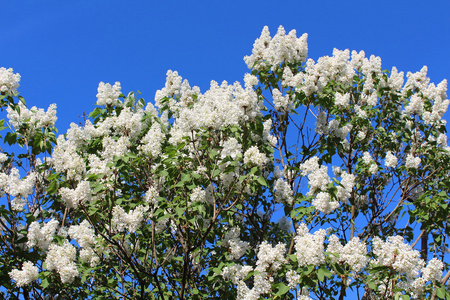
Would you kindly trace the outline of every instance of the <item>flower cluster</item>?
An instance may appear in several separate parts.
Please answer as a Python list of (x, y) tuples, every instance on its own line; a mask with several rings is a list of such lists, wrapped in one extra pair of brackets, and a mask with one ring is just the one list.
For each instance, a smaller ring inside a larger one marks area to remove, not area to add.
[(7, 69), (1, 66), (0, 71), (0, 93), (3, 95), (7, 94), (12, 95), (17, 94), (17, 89), (19, 86), (19, 84), (21, 77), (18, 73), (13, 73), (13, 69), (11, 68)]
[(98, 88), (97, 101), (96, 105), (104, 105), (106, 106), (119, 105), (120, 103), (119, 97), (121, 93), (121, 87), (120, 82), (116, 82), (112, 87), (109, 83), (100, 82)]
[(273, 71), (282, 63), (300, 63), (306, 61), (308, 49), (307, 40), (308, 35), (305, 33), (299, 38), (296, 37), (296, 30), (291, 30), (287, 36), (285, 29), (281, 26), (279, 27), (276, 35), (272, 39), (268, 28), (266, 25), (262, 31), (261, 36), (255, 42), (253, 46), (252, 55), (244, 58), (245, 62), (250, 69), (261, 70), (269, 66)]
[(239, 237), (240, 235), (240, 228), (238, 227), (233, 227), (224, 237), (222, 242), (222, 246), (228, 248), (230, 252), (229, 259), (232, 260), (238, 259), (244, 255), (247, 251), (249, 248), (249, 243), (241, 240)]
[(53, 240), (56, 230), (59, 225), (59, 221), (52, 219), (41, 227), (40, 223), (36, 222), (32, 222), (29, 227), (27, 236), (28, 240), (27, 245), (30, 249), (36, 246), (41, 249), (46, 250), (50, 245)]
[(325, 262), (324, 247), (324, 243), (326, 232), (324, 229), (320, 229), (313, 234), (310, 233), (306, 225), (307, 224), (302, 223), (298, 228), (294, 239), (295, 241), (295, 248), (299, 266), (306, 266), (311, 265), (318, 266)]
[(66, 240), (62, 246), (54, 244), (50, 245), (45, 261), (48, 271), (55, 270), (60, 276), (62, 283), (69, 283), (73, 281), (77, 277), (79, 273), (75, 264), (76, 255), (76, 251), (75, 247)]
[(13, 279), (18, 287), (23, 287), (29, 285), (32, 281), (37, 280), (39, 275), (39, 271), (37, 267), (33, 265), (34, 264), (28, 261), (23, 263), (22, 270), (14, 269), (10, 272), (9, 273), (10, 278)]

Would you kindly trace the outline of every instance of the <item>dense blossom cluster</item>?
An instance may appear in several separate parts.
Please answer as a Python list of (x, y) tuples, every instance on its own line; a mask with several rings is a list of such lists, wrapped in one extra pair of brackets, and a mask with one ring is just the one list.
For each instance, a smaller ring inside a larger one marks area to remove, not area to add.
[(37, 280), (39, 275), (39, 271), (37, 267), (33, 265), (34, 264), (28, 261), (23, 263), (22, 270), (14, 269), (9, 273), (9, 276), (15, 281), (17, 286), (21, 287), (29, 285), (32, 281)]
[(0, 71), (0, 92), (2, 95), (9, 94), (15, 94), (17, 93), (17, 89), (19, 86), (19, 84), (21, 77), (18, 73), (13, 73), (13, 69), (11, 68), (7, 69), (1, 66)]
[(60, 276), (61, 282), (65, 283), (69, 283), (73, 281), (76, 276), (80, 275), (75, 264), (76, 254), (76, 248), (72, 245), (66, 240), (62, 246), (54, 244), (51, 244), (45, 260), (46, 265), (48, 270), (55, 270)]

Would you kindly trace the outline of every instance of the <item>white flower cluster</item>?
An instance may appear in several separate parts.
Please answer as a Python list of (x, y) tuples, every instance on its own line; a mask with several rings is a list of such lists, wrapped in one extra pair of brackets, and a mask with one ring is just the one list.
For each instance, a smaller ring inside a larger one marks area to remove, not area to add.
[(192, 190), (190, 197), (190, 203), (201, 202), (199, 203), (205, 202), (206, 198), (206, 192), (200, 185)]
[(257, 38), (253, 46), (252, 55), (243, 57), (245, 62), (250, 69), (261, 70), (269, 66), (273, 71), (282, 63), (300, 63), (306, 61), (308, 49), (307, 40), (308, 35), (305, 33), (299, 38), (296, 37), (296, 30), (291, 30), (287, 36), (285, 29), (281, 26), (279, 27), (275, 36), (271, 39), (269, 30), (267, 26), (265, 26), (262, 31), (260, 38)]
[(112, 214), (112, 219), (111, 221), (113, 230), (122, 231), (127, 230), (131, 233), (134, 233), (141, 226), (144, 220), (145, 214), (148, 210), (150, 208), (147, 206), (138, 205), (134, 210), (130, 210), (127, 214), (121, 206), (116, 205), (113, 209)]
[(277, 143), (277, 139), (276, 137), (271, 135), (270, 133), (272, 128), (272, 121), (270, 118), (263, 123), (264, 130), (263, 131), (263, 139), (269, 142), (274, 148)]
[(141, 140), (143, 145), (139, 147), (145, 155), (148, 155), (152, 157), (157, 157), (161, 155), (161, 141), (163, 140), (164, 136), (164, 135), (161, 129), (161, 125), (157, 122), (154, 122), (149, 130), (145, 136)]
[(348, 199), (351, 195), (354, 185), (355, 187), (356, 181), (356, 177), (354, 174), (350, 174), (344, 171), (340, 171), (340, 175), (342, 179), (339, 186), (337, 188), (337, 194), (336, 196), (341, 202), (346, 203), (348, 202)]
[(233, 227), (224, 237), (222, 242), (222, 246), (228, 248), (230, 252), (229, 260), (233, 260), (238, 259), (244, 255), (247, 251), (249, 248), (249, 243), (244, 241), (240, 240), (239, 235), (240, 237), (240, 228), (238, 227)]
[(19, 86), (19, 84), (21, 77), (18, 73), (13, 74), (13, 69), (11, 68), (7, 69), (1, 66), (0, 71), (0, 93), (3, 94), (7, 94), (12, 95), (17, 93), (17, 89)]
[(245, 164), (254, 165), (261, 167), (267, 162), (267, 158), (265, 154), (260, 152), (257, 146), (251, 146), (244, 154), (244, 162)]
[(152, 205), (156, 205), (158, 202), (159, 193), (157, 189), (153, 186), (151, 186), (147, 191), (145, 194), (144, 199), (147, 204)]
[(16, 197), (12, 201), (12, 209), (15, 211), (22, 211), (26, 203), (26, 198), (32, 194), (37, 175), (33, 172), (21, 180), (19, 170), (13, 167), (8, 175), (0, 171), (0, 196), (5, 193), (11, 195), (9, 196)]
[(236, 264), (229, 267), (222, 268), (221, 275), (225, 280), (229, 280), (233, 282), (233, 284), (236, 284), (247, 276), (249, 272), (253, 271), (253, 268), (250, 266), (244, 266)]
[[(306, 63), (305, 73), (298, 73), (291, 82), (290, 85), (294, 87), (300, 86), (296, 90), (303, 91), (308, 96), (316, 92), (322, 92), (324, 88), (331, 80), (346, 85), (351, 84), (355, 73), (353, 65), (350, 60), (350, 54), (349, 50), (340, 51), (334, 48), (332, 57), (324, 56), (318, 59), (316, 64), (313, 59), (308, 59)], [(346, 104), (346, 98), (342, 103), (339, 99), (338, 104)], [(365, 58), (358, 57), (358, 59), (365, 61)]]
[(79, 204), (82, 204), (86, 202), (91, 200), (91, 190), (89, 182), (85, 180), (79, 182), (76, 189), (72, 189), (64, 187), (59, 189), (59, 193), (61, 196), (61, 198), (67, 206), (68, 208), (72, 208), (77, 209)]
[(286, 181), (281, 178), (278, 178), (275, 182), (274, 188), (275, 192), (275, 200), (280, 203), (285, 203), (289, 205), (293, 204), (294, 197), (293, 192), (290, 186)]
[(258, 259), (256, 263), (257, 267), (256, 266), (255, 271), (259, 272), (254, 275), (254, 282), (252, 289), (249, 288), (243, 280), (253, 268), (249, 266), (234, 265), (230, 267), (225, 267), (222, 271), (221, 275), (227, 280), (231, 280), (238, 288), (238, 292), (237, 299), (260, 299), (260, 296), (270, 292), (271, 290), (271, 286), (274, 280), (272, 275), (276, 273), (286, 261), (285, 255), (286, 251), (286, 245), (280, 243), (273, 248), (268, 242), (264, 241), (259, 247), (258, 253), (257, 255)]
[(405, 111), (404, 111), (407, 115), (416, 114), (420, 116), (422, 116), (422, 115), (424, 111), (424, 100), (416, 94), (412, 96), (411, 96), (409, 104), (405, 107)]
[(303, 176), (308, 176), (309, 181), (310, 189), (306, 195), (312, 195), (318, 191), (326, 191), (329, 183), (331, 183), (331, 180), (328, 174), (328, 167), (319, 164), (319, 157), (316, 156), (309, 159), (305, 162), (300, 165), (300, 169)]
[(256, 263), (257, 267), (254, 269), (259, 272), (271, 272), (269, 273), (275, 272), (281, 268), (286, 262), (285, 253), (286, 255), (286, 245), (281, 243), (277, 244), (274, 248), (266, 241), (264, 241), (259, 245), (259, 250), (257, 256), (258, 259)]
[(275, 88), (275, 89), (272, 90), (273, 103), (277, 111), (283, 110), (287, 111), (290, 105), (292, 105), (292, 100), (291, 102), (290, 97), (288, 94), (284, 96), (282, 94), (279, 90)]
[(45, 262), (48, 270), (50, 271), (55, 270), (60, 276), (62, 283), (70, 283), (77, 277), (79, 273), (74, 262), (76, 258), (76, 251), (75, 247), (66, 240), (62, 246), (54, 244), (50, 245)]
[(427, 282), (434, 282), (442, 280), (442, 272), (444, 268), (444, 264), (436, 258), (431, 259), (425, 268), (425, 263), (420, 257), (420, 253), (409, 245), (404, 243), (403, 237), (397, 236), (390, 236), (384, 243), (379, 237), (373, 238), (373, 249), (376, 259), (372, 259), (371, 262), (374, 266), (384, 266), (392, 268), (398, 273), (406, 275), (407, 280), (398, 282), (377, 282), (379, 291), (383, 293), (387, 296), (391, 297), (395, 294), (394, 290), (397, 288), (411, 293), (414, 298), (418, 299), (423, 297), (423, 293)]
[(335, 103), (338, 107), (339, 106), (346, 108), (349, 106), (350, 102), (350, 94), (348, 93), (344, 94), (336, 93), (335, 96)]
[(316, 209), (325, 214), (328, 214), (332, 212), (337, 208), (339, 207), (339, 202), (337, 201), (330, 201), (330, 194), (327, 192), (319, 192), (312, 201), (312, 204)]
[[(210, 89), (203, 94), (196, 91), (196, 97), (191, 99), (189, 105), (184, 105), (183, 100), (188, 90), (182, 90), (183, 93), (175, 99), (171, 99), (168, 104), (171, 111), (175, 112), (174, 117), (174, 123), (170, 130), (170, 134), (169, 143), (176, 144), (182, 141), (183, 137), (192, 137), (192, 132), (202, 128), (219, 129), (223, 126), (229, 126), (238, 125), (248, 120), (252, 120), (256, 117), (261, 115), (262, 102), (256, 93), (252, 88), (244, 88), (237, 82), (230, 86), (225, 80), (221, 85), (212, 80)], [(161, 92), (157, 92), (156, 98), (162, 97), (165, 93)], [(161, 99), (156, 101), (157, 106), (162, 106)]]
[[(355, 237), (352, 239), (344, 246), (340, 243), (339, 238), (335, 235), (329, 236), (329, 243), (326, 251), (333, 254), (329, 255), (331, 259), (331, 261), (336, 262), (344, 263), (348, 265), (352, 271), (356, 272), (360, 272), (367, 264), (369, 260), (367, 256), (367, 248), (364, 242), (360, 242), (359, 238)], [(338, 257), (332, 255), (337, 253)]]
[(406, 168), (415, 169), (417, 169), (419, 166), (421, 162), (421, 158), (420, 157), (416, 157), (412, 154), (411, 153), (407, 154), (405, 165)]
[(371, 155), (368, 151), (364, 151), (362, 159), (365, 165), (369, 166), (369, 171), (368, 169), (369, 174), (375, 175), (378, 171), (378, 166), (376, 162), (373, 159)]
[(81, 181), (86, 171), (86, 166), (84, 161), (82, 157), (77, 153), (76, 148), (76, 144), (70, 140), (66, 140), (62, 135), (57, 138), (57, 144), (54, 148), (51, 161), (54, 167), (57, 172), (67, 172), (67, 179)]
[(30, 137), (34, 136), (37, 130), (51, 126), (54, 126), (57, 120), (56, 113), (57, 104), (51, 104), (48, 108), (46, 112), (41, 108), (37, 109), (34, 105), (31, 109), (28, 109), (22, 102), (18, 102), (18, 109), (15, 109), (10, 106), (6, 109), (8, 113), (7, 117), (11, 125), (17, 130), (18, 130), (27, 126), (28, 133)]
[(236, 300), (256, 300), (260, 299), (261, 295), (268, 294), (271, 290), (271, 285), (273, 281), (273, 277), (268, 275), (265, 271), (264, 273), (259, 273), (254, 276), (253, 288), (249, 289), (247, 285), (243, 281), (239, 281), (237, 287), (237, 295)]
[(100, 246), (97, 242), (94, 230), (87, 220), (83, 220), (80, 225), (71, 225), (68, 231), (69, 236), (77, 242), (79, 246), (84, 248), (80, 250), (80, 257), (84, 262), (89, 264), (92, 267), (98, 265), (100, 261), (100, 257), (98, 253), (101, 253), (103, 249), (102, 250)]
[[(312, 201), (312, 203), (316, 208), (318, 210), (325, 214), (328, 214), (335, 210), (339, 205), (339, 201), (331, 201), (330, 195), (327, 191), (329, 182), (331, 184), (331, 180), (328, 174), (328, 167), (318, 164), (319, 158), (317, 157), (313, 157), (299, 166), (303, 176), (308, 176), (310, 189), (306, 195), (315, 195)], [(342, 187), (338, 186), (339, 196), (338, 200), (346, 201), (352, 190), (354, 185), (354, 176), (347, 173), (343, 178), (342, 184), (345, 185)]]
[[(416, 114), (422, 117), (425, 124), (429, 124), (446, 123), (442, 118), (448, 108), (449, 102), (446, 95), (447, 87), (447, 81), (444, 80), (436, 86), (434, 83), (430, 83), (430, 78), (427, 77), (427, 73), (428, 69), (425, 65), (419, 72), (414, 73), (408, 72), (407, 75), (407, 81), (402, 90), (403, 97), (410, 91), (415, 93), (406, 102), (408, 103), (402, 113), (403, 116), (409, 116), (412, 114)], [(424, 104), (425, 100), (431, 100), (433, 104), (432, 103), (431, 112), (428, 107), (426, 110)]]
[(325, 262), (324, 247), (324, 243), (326, 232), (324, 229), (320, 229), (313, 234), (310, 233), (306, 225), (307, 224), (302, 223), (297, 230), (296, 235), (294, 239), (295, 243), (295, 248), (299, 266), (306, 266), (311, 265), (318, 266)]
[(445, 121), (441, 119), (447, 111), (449, 105), (449, 101), (446, 94), (447, 88), (447, 80), (444, 80), (436, 86), (432, 82), (428, 87), (426, 91), (424, 91), (425, 95), (430, 99), (434, 99), (431, 111), (425, 111), (423, 114), (424, 124), (436, 124)]
[(397, 162), (397, 157), (394, 155), (393, 155), (391, 151), (387, 151), (386, 153), (385, 162), (385, 167), (388, 168), (394, 168), (397, 166), (398, 160)]
[(242, 145), (238, 142), (236, 138), (232, 137), (224, 141), (222, 139), (221, 144), (223, 148), (221, 152), (221, 158), (225, 158), (225, 157), (229, 156), (234, 159), (236, 159), (238, 154), (242, 154)]
[(35, 266), (29, 261), (23, 263), (22, 270), (14, 269), (10, 272), (8, 273), (11, 279), (13, 279), (18, 287), (23, 287), (28, 285), (33, 281), (38, 279), (39, 273), (38, 268)]
[(389, 236), (386, 241), (382, 241), (378, 236), (373, 239), (373, 252), (376, 258), (371, 261), (371, 264), (391, 267), (398, 272), (405, 274), (409, 278), (414, 278), (418, 276), (420, 271), (424, 265), (423, 261), (420, 257), (420, 253), (409, 245), (404, 243), (403, 237), (399, 236)]
[(29, 227), (27, 237), (28, 241), (27, 244), (28, 248), (32, 248), (36, 246), (41, 249), (47, 250), (49, 246), (52, 241), (59, 224), (58, 220), (52, 219), (41, 227), (40, 223), (36, 221), (32, 222)]
[(120, 82), (114, 82), (116, 83), (112, 86), (108, 83), (100, 82), (98, 88), (97, 100), (96, 104), (99, 105), (111, 106), (112, 105), (120, 105), (121, 103), (119, 99), (119, 97), (121, 93), (121, 87)]
[(72, 239), (73, 239), (78, 243), (80, 247), (86, 248), (87, 247), (91, 247), (95, 242), (95, 237), (94, 230), (91, 226), (87, 220), (83, 220), (81, 224), (79, 225), (71, 225), (68, 231), (68, 233)]

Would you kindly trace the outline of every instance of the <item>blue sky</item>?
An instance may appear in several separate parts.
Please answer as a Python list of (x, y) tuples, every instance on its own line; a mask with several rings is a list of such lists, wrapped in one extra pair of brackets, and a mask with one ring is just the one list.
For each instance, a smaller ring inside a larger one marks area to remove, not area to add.
[(52, 103), (58, 103), (58, 119), (57, 126), (61, 133), (65, 132), (71, 122), (80, 122), (83, 111), (90, 112), (94, 107), (98, 83), (121, 81), (123, 93), (139, 90), (147, 101), (153, 100), (155, 91), (164, 86), (165, 74), (168, 69), (176, 70), (193, 85), (198, 85), (204, 92), (209, 86), (210, 80), (242, 81), (247, 69), (242, 57), (250, 54), (254, 40), (258, 37), (264, 25), (268, 25), (273, 36), (280, 24), (288, 30), (296, 29), (298, 37), (306, 31), (309, 35), (309, 57), (316, 59), (323, 55), (331, 55), (333, 48), (365, 51), (367, 55), (374, 54), (381, 57), (384, 68), (389, 69), (394, 66), (403, 71), (419, 71), (424, 64), (428, 66), (431, 80), (437, 83), (450, 75), (450, 61), (449, 57), (450, 35), (450, 1), (301, 1), (140, 1), (88, 0), (18, 1), (2, 1), (3, 22), (0, 28), (0, 66), (11, 67), (23, 77), (19, 91), (30, 105), (46, 108)]

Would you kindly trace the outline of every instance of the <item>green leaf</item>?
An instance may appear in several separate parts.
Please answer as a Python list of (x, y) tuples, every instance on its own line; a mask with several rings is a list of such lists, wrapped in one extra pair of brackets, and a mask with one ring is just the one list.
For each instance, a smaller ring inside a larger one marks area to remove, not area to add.
[(58, 189), (58, 181), (56, 180), (52, 180), (50, 185), (47, 190), (47, 192), (51, 195), (55, 193)]
[(289, 291), (290, 288), (283, 283), (279, 283), (278, 286), (278, 291), (275, 295), (275, 297), (279, 297), (285, 294)]
[(318, 271), (318, 278), (320, 281), (324, 281), (324, 277), (330, 277), (332, 274), (329, 270), (324, 267), (321, 267)]
[(261, 176), (259, 176), (257, 180), (258, 182), (259, 183), (263, 186), (267, 186), (267, 183), (265, 179)]
[(103, 184), (97, 184), (94, 189), (93, 192), (95, 194), (96, 194), (104, 188)]
[(441, 286), (440, 288), (436, 290), (436, 294), (438, 298), (439, 297), (441, 299), (445, 299), (446, 292), (445, 290), (445, 286)]
[(44, 278), (41, 283), (41, 285), (44, 289), (48, 287), (49, 285), (48, 279), (46, 278)]

